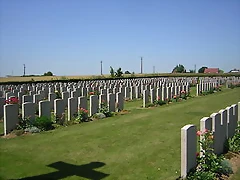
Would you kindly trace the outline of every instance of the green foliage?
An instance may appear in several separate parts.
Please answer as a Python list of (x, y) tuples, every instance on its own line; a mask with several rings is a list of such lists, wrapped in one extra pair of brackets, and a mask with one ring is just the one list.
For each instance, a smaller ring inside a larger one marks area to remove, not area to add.
[(198, 73), (204, 73), (205, 69), (209, 68), (207, 67), (203, 66), (205, 67), (201, 67), (198, 71)]
[(114, 77), (114, 74), (115, 72), (112, 66), (110, 66), (110, 73), (111, 77)]
[(233, 152), (240, 152), (240, 126), (238, 126), (235, 132), (235, 135), (231, 138), (228, 139), (228, 149)]
[(227, 159), (224, 159), (221, 163), (221, 165), (222, 167), (220, 172), (225, 175), (228, 175), (233, 173), (233, 170), (231, 165)]
[(84, 109), (85, 108), (81, 108), (78, 110), (78, 114), (75, 120), (79, 121), (80, 122), (84, 122), (88, 121), (88, 110)]
[(122, 77), (123, 75), (122, 69), (120, 68), (118, 68), (116, 72), (114, 70), (111, 65), (110, 67), (110, 76), (113, 77)]
[(159, 96), (157, 100), (155, 100), (153, 104), (156, 105), (162, 106), (163, 105), (167, 104), (167, 102), (166, 101), (162, 101), (160, 97)]
[(184, 66), (180, 64), (176, 66), (172, 71), (172, 73), (186, 73), (186, 70)]
[(145, 106), (146, 108), (150, 107), (154, 107), (156, 105), (153, 103), (147, 103)]
[(109, 108), (105, 102), (102, 102), (100, 105), (100, 107), (98, 111), (99, 113), (103, 113), (106, 117), (110, 117), (114, 115), (113, 112), (111, 112), (110, 113)]
[(190, 68), (189, 73), (195, 73), (195, 70), (191, 70)]
[(19, 130), (22, 129), (23, 130), (29, 127), (32, 127), (33, 126), (33, 122), (30, 121), (30, 118), (24, 118), (23, 120), (22, 115), (23, 114), (19, 114), (18, 117), (19, 123), (17, 124), (17, 128), (15, 129)]
[(206, 129), (204, 132), (199, 131), (198, 130), (197, 135), (202, 137), (202, 138), (199, 142), (202, 149), (201, 150), (202, 155), (200, 157), (198, 152), (197, 157), (197, 165), (195, 171), (190, 172), (187, 178), (188, 179), (206, 179), (213, 180), (217, 178), (220, 178), (224, 173), (224, 175), (228, 175), (233, 172), (232, 171), (231, 167), (228, 162), (228, 161), (225, 160), (223, 155), (218, 156), (214, 153), (213, 144), (213, 132), (210, 131)]
[(53, 123), (50, 118), (43, 116), (42, 117), (38, 117), (36, 118), (34, 123), (32, 124), (35, 126), (41, 130), (42, 130), (44, 131), (53, 129), (52, 123), (53, 125)]
[(220, 69), (219, 68), (218, 73), (223, 74), (224, 72), (224, 71)]
[(60, 125), (64, 125), (65, 121), (65, 113), (61, 113), (63, 114), (60, 116), (56, 116), (54, 117), (55, 121), (55, 123)]
[(62, 97), (61, 98), (61, 93), (59, 91), (55, 91), (56, 97), (56, 99), (61, 99)]
[(49, 71), (45, 73), (44, 72), (43, 76), (53, 76), (53, 73), (51, 71)]
[(124, 74), (131, 74), (131, 72), (127, 71), (126, 70)]
[(122, 77), (123, 73), (121, 69), (122, 68), (118, 68), (116, 72), (115, 73), (115, 77)]
[(194, 172), (190, 172), (188, 176), (187, 175), (187, 180), (214, 180), (215, 178), (215, 173), (211, 172), (201, 171), (198, 171)]

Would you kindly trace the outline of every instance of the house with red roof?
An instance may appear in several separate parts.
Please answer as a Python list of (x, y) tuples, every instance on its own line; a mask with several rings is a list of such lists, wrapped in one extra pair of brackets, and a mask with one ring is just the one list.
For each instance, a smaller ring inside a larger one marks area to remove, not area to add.
[(204, 73), (209, 73), (214, 74), (215, 73), (219, 73), (219, 68), (206, 68), (204, 71)]

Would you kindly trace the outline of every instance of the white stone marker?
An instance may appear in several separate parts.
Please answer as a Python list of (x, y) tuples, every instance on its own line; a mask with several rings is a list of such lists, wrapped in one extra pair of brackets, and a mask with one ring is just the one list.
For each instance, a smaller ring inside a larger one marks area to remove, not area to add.
[(197, 144), (196, 127), (193, 125), (187, 125), (182, 128), (181, 129), (181, 175), (184, 179), (186, 177), (188, 172), (193, 168), (195, 168), (196, 164), (196, 158)]

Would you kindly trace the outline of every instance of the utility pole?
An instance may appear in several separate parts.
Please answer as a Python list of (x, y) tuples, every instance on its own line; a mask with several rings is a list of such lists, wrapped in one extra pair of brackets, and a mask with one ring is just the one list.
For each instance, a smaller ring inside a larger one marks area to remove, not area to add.
[(102, 70), (102, 61), (100, 62), (101, 64), (101, 75), (103, 75)]
[(24, 67), (23, 72), (23, 76), (25, 76), (25, 71), (26, 67), (24, 63), (23, 65), (23, 69)]
[(141, 74), (143, 74), (143, 58), (141, 56)]
[(153, 66), (153, 72), (155, 75), (155, 66)]
[(194, 66), (194, 71), (196, 74), (196, 63)]

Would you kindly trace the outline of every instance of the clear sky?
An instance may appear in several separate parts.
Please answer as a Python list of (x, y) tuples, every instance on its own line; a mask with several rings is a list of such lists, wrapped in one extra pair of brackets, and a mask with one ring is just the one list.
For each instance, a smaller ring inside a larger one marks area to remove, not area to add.
[(183, 64), (187, 70), (194, 69), (195, 63), (198, 69), (203, 66), (220, 68), (226, 72), (234, 68), (240, 69), (240, 0), (0, 0), (0, 76), (11, 75), (23, 75), (23, 64), (26, 64), (26, 74), (42, 74), (50, 70), (56, 75), (81, 75), (100, 74), (100, 61), (103, 61), (103, 73), (108, 74), (111, 65), (114, 69), (121, 67), (123, 71), (128, 70), (140, 73), (140, 57), (143, 56), (144, 73), (152, 73), (155, 65), (155, 72), (170, 72), (178, 64)]

